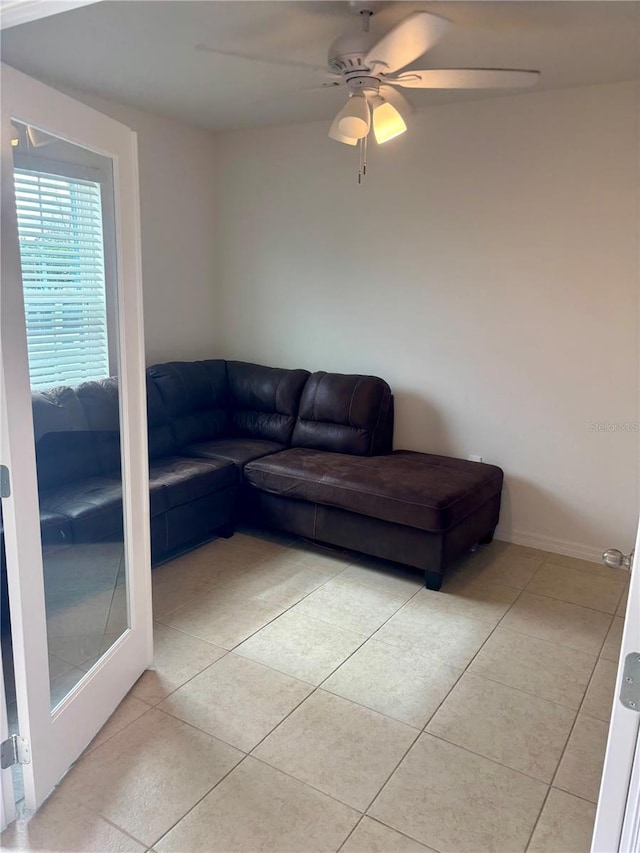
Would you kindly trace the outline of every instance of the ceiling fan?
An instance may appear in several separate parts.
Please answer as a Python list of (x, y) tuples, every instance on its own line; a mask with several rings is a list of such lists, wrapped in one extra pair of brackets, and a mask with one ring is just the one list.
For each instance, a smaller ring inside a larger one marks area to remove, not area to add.
[(421, 70), (402, 70), (426, 53), (440, 40), (450, 26), (447, 20), (430, 12), (418, 11), (407, 16), (381, 37), (369, 31), (369, 23), (376, 4), (364, 2), (354, 5), (362, 18), (363, 28), (360, 33), (343, 35), (333, 42), (328, 53), (329, 81), (326, 86), (346, 85), (349, 96), (347, 102), (333, 119), (328, 136), (337, 141), (354, 146), (361, 143), (361, 173), (366, 170), (366, 140), (372, 128), (374, 137), (380, 145), (406, 131), (405, 115), (413, 108), (398, 88), (441, 89), (489, 89), (526, 87), (535, 84), (540, 71), (496, 68), (432, 68)]
[(362, 31), (339, 36), (331, 45), (328, 52), (328, 68), (299, 61), (280, 58), (254, 56), (203, 44), (196, 45), (197, 50), (274, 64), (308, 68), (322, 72), (326, 79), (324, 85), (307, 87), (306, 91), (314, 91), (343, 86), (348, 90), (348, 99), (334, 119), (329, 129), (329, 137), (345, 144), (360, 147), (359, 183), (366, 172), (366, 155), (367, 139), (372, 129), (377, 143), (382, 144), (405, 132), (407, 128), (405, 118), (414, 108), (399, 89), (510, 89), (527, 87), (536, 83), (540, 75), (539, 70), (492, 68), (436, 68), (403, 70), (425, 54), (442, 38), (452, 24), (446, 19), (427, 11), (417, 11), (409, 14), (382, 36), (369, 31), (370, 20), (377, 9), (387, 5), (379, 0), (349, 0), (349, 7), (362, 18)]

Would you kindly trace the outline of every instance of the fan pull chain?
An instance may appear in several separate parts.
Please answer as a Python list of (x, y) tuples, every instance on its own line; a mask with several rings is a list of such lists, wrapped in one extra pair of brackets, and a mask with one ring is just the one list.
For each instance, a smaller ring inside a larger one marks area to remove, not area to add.
[(366, 174), (367, 139), (367, 137), (363, 137), (358, 141), (359, 155), (359, 160), (358, 183), (362, 184), (362, 179)]

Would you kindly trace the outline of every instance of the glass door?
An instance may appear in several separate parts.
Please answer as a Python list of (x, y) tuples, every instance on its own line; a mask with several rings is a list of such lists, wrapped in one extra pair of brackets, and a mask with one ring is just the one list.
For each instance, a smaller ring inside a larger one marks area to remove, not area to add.
[(118, 384), (118, 341), (112, 161), (105, 156), (14, 120), (12, 143), (17, 218), (34, 431), (47, 626), (50, 702), (53, 711), (129, 626), (123, 524), (121, 444)]
[(10, 471), (10, 493), (1, 503), (11, 631), (2, 630), (3, 645), (11, 641), (15, 671), (15, 703), (9, 705), (9, 728), (29, 742), (31, 761), (23, 767), (26, 806), (36, 808), (99, 729), (152, 658), (146, 424), (135, 134), (116, 122), (18, 72), (2, 66), (2, 291), (0, 300), (2, 404), (1, 461)]
[[(631, 555), (630, 566), (631, 576), (608, 738), (591, 849), (593, 853), (608, 853), (612, 851), (637, 851), (640, 847), (640, 712), (633, 684), (637, 677), (632, 668), (640, 656), (640, 523), (636, 535), (635, 548)], [(622, 689), (626, 686), (628, 693)]]

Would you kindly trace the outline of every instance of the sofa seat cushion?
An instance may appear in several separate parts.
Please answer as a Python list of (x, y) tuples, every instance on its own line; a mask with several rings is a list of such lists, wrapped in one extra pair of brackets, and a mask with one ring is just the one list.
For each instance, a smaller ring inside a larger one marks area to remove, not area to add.
[[(56, 545), (65, 544), (71, 542), (71, 530), (68, 520), (63, 516), (58, 514), (40, 510), (40, 521), (41, 539), (43, 545)], [(3, 519), (0, 512), (0, 539), (4, 548), (4, 534)]]
[[(120, 479), (97, 476), (77, 481), (40, 494), (40, 511), (65, 516), (71, 529), (72, 538), (75, 543), (108, 540), (122, 535), (123, 526), (122, 485)], [(155, 498), (163, 498), (160, 494)]]
[(67, 543), (71, 541), (71, 529), (68, 520), (62, 515), (41, 510), (40, 513), (40, 524), (42, 545), (57, 545)]
[(150, 488), (162, 489), (169, 509), (186, 504), (197, 499), (235, 485), (239, 479), (239, 471), (233, 463), (224, 460), (206, 459), (198, 459), (180, 456), (172, 456), (151, 462), (149, 473)]
[(383, 456), (363, 457), (298, 448), (294, 448), (249, 463), (245, 468), (245, 479), (253, 487), (275, 494), (341, 508), (365, 515), (431, 532), (442, 532), (455, 525), (501, 490), (503, 477), (502, 469), (494, 466), (441, 456), (401, 450)]
[(229, 438), (191, 444), (181, 448), (181, 452), (185, 455), (199, 458), (227, 460), (241, 466), (255, 459), (285, 450), (286, 446), (277, 442), (258, 439), (242, 438)]

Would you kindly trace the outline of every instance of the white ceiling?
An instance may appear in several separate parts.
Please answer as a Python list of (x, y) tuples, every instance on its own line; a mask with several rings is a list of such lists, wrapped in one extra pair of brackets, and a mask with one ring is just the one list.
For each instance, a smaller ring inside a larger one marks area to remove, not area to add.
[[(360, 22), (347, 3), (330, 0), (196, 0), (108, 0), (3, 30), (1, 39), (2, 61), (52, 84), (78, 89), (215, 130), (331, 118), (345, 99), (344, 88), (309, 92), (303, 90), (322, 83), (328, 45), (339, 35), (360, 29)], [(373, 19), (371, 28), (382, 33), (411, 11), (421, 8), (440, 14), (455, 25), (416, 67), (517, 67), (542, 70), (537, 90), (633, 79), (640, 77), (640, 3), (629, 0), (531, 0), (454, 2), (388, 2)], [(417, 107), (450, 101), (492, 96), (479, 92), (462, 92), (406, 91)], [(222, 52), (217, 53), (196, 49), (203, 44)]]

